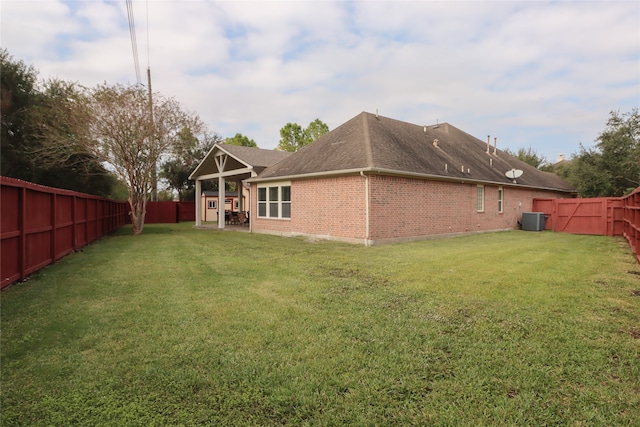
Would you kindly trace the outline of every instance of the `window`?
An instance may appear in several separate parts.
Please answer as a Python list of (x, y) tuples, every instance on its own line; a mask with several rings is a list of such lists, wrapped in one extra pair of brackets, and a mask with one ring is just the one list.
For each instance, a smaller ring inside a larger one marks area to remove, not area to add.
[(291, 218), (291, 187), (288, 185), (272, 185), (258, 188), (258, 217), (271, 218)]
[(237, 199), (234, 203), (234, 206), (237, 211), (239, 208), (239, 202)]
[(484, 186), (482, 185), (478, 185), (477, 188), (477, 193), (476, 208), (477, 212), (484, 212)]
[(281, 205), (281, 217), (286, 218), (291, 218), (291, 186), (282, 186), (281, 189), (282, 195), (281, 200), (282, 198)]
[(274, 218), (278, 218), (279, 202), (278, 204), (279, 187), (269, 187), (268, 195), (269, 199), (269, 217)]
[(208, 203), (208, 209), (217, 209), (217, 201), (213, 200), (209, 200)]
[(503, 198), (504, 196), (503, 187), (498, 187), (498, 211), (499, 213), (503, 213)]
[(268, 216), (266, 215), (267, 209), (266, 211), (267, 203), (267, 188), (261, 187), (263, 188), (258, 188), (258, 216), (260, 217), (264, 217)]

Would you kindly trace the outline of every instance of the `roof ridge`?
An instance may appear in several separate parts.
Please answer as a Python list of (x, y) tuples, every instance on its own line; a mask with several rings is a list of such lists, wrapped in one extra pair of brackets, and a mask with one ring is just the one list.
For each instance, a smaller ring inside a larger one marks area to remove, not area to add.
[(364, 135), (364, 144), (366, 152), (366, 163), (368, 167), (373, 167), (373, 152), (370, 138), (368, 122), (369, 113), (363, 112), (362, 115), (362, 122)]

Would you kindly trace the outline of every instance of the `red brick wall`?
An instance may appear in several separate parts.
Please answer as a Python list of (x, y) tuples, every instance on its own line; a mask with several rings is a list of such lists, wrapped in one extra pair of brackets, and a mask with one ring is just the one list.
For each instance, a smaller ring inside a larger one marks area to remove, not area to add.
[(291, 219), (269, 219), (257, 218), (257, 185), (252, 183), (251, 196), (251, 219), (253, 231), (264, 232), (273, 232), (281, 234), (304, 234), (320, 236), (329, 236), (348, 240), (365, 238), (365, 179), (360, 176), (347, 176), (295, 181), (291, 183)]
[(257, 232), (266, 232), (289, 235), (301, 234), (328, 237), (344, 240), (378, 242), (424, 238), (432, 236), (516, 228), (522, 212), (531, 212), (534, 198), (553, 198), (562, 196), (550, 192), (504, 187), (503, 212), (498, 213), (498, 186), (485, 185), (484, 212), (476, 212), (477, 185), (378, 175), (369, 175), (369, 237), (366, 233), (366, 219), (365, 178), (358, 175), (295, 181), (291, 183), (291, 220), (261, 219), (256, 217), (257, 207), (257, 193), (256, 184), (252, 184), (251, 199), (251, 215), (252, 229)]
[(435, 235), (509, 229), (516, 228), (522, 212), (531, 212), (533, 199), (542, 195), (546, 197), (560, 197), (553, 193), (509, 187), (503, 187), (503, 213), (498, 213), (498, 186), (484, 185), (484, 212), (476, 211), (477, 185), (423, 180), (408, 178), (384, 176), (370, 176), (371, 216), (370, 240), (416, 238)]

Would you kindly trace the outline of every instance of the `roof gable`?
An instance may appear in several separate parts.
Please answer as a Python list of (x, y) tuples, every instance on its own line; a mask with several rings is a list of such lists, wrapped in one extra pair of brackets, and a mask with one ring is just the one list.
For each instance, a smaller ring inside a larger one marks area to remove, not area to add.
[(221, 172), (216, 164), (215, 157), (220, 154), (227, 154), (227, 159), (224, 168), (225, 171), (237, 169), (250, 168), (259, 173), (268, 167), (291, 155), (293, 153), (263, 149), (253, 147), (237, 146), (228, 144), (218, 143), (212, 147), (204, 158), (193, 171), (189, 177), (191, 179), (195, 179), (201, 176), (213, 174)]
[(504, 184), (513, 184), (513, 180), (506, 177), (505, 172), (515, 168), (525, 172), (517, 181), (518, 185), (573, 192), (573, 188), (555, 174), (541, 171), (500, 150), (494, 151), (493, 146), (488, 153), (486, 143), (447, 123), (428, 126), (417, 125), (369, 113), (363, 112), (272, 167), (267, 168), (258, 176), (257, 180), (331, 173), (345, 173), (361, 171), (418, 175), (435, 178)]

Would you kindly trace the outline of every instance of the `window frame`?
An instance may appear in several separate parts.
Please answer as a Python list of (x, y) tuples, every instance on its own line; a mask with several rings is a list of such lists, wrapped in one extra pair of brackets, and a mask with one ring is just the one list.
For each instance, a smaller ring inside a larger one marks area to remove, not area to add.
[(275, 182), (257, 185), (257, 217), (263, 219), (268, 219), (291, 220), (291, 182)]
[(504, 211), (504, 188), (501, 186), (499, 186), (498, 189), (498, 213), (503, 213)]
[(485, 186), (480, 184), (476, 186), (476, 211), (477, 213), (481, 213), (485, 211)]
[(212, 209), (213, 210), (217, 209), (217, 200), (208, 200), (208, 209)]

